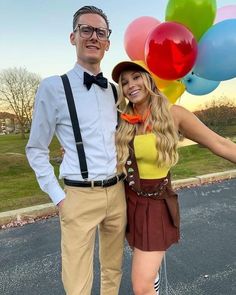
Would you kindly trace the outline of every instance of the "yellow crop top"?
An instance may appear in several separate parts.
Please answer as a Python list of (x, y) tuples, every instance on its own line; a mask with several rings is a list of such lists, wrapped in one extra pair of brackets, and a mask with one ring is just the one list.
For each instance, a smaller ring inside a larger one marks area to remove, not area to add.
[(139, 173), (141, 179), (157, 179), (161, 178), (166, 177), (170, 168), (171, 167), (158, 167), (157, 164), (156, 135), (153, 133), (147, 133), (149, 134), (137, 135), (135, 136), (134, 141), (134, 147), (135, 155), (137, 162)]

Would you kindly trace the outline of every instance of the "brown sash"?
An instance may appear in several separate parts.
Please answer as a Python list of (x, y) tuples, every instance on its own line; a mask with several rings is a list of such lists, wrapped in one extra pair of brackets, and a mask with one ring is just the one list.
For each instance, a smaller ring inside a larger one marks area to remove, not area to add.
[(126, 184), (134, 191), (135, 191), (138, 197), (150, 198), (155, 199), (165, 199), (169, 212), (172, 218), (173, 224), (178, 228), (180, 224), (180, 216), (179, 211), (178, 196), (173, 190), (171, 184), (171, 180), (170, 171), (166, 177), (160, 179), (156, 179), (155, 184), (148, 187), (142, 187), (141, 183), (136, 159), (135, 157), (133, 139), (130, 143), (129, 148), (130, 152), (129, 157), (125, 165), (127, 173), (127, 177), (125, 180)]

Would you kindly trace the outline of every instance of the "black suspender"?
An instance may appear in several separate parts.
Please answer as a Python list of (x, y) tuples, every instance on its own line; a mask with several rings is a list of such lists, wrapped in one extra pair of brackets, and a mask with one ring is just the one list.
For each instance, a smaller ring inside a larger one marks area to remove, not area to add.
[(115, 101), (115, 104), (117, 102), (118, 96), (116, 87), (113, 83), (109, 82), (112, 88), (113, 93)]
[[(115, 103), (117, 103), (118, 97), (118, 95), (116, 87), (113, 83), (109, 82), (112, 88), (115, 101)], [(116, 128), (117, 130), (120, 119), (120, 115), (118, 109), (117, 111), (117, 124)]]
[(81, 172), (83, 179), (87, 179), (88, 177), (88, 172), (85, 154), (80, 129), (79, 123), (76, 111), (75, 105), (71, 88), (69, 80), (66, 74), (65, 74), (61, 76), (65, 91), (68, 106), (72, 124), (77, 151), (79, 159), (80, 166)]
[[(66, 74), (65, 74), (61, 76), (61, 77), (63, 84), (67, 101), (67, 103), (71, 119), (74, 135), (80, 166), (81, 172), (83, 179), (87, 179), (88, 177), (88, 170), (87, 165), (84, 148), (81, 135), (80, 129), (79, 122), (76, 111), (73, 95), (70, 84), (69, 80)], [(110, 82), (110, 84), (112, 88), (114, 97), (116, 103), (118, 97), (116, 88), (114, 84)]]

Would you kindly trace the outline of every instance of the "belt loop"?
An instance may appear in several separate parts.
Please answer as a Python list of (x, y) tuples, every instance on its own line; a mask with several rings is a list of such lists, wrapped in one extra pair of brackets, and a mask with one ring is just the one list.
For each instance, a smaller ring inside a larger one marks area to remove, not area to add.
[(94, 189), (94, 180), (91, 180), (91, 189)]
[(119, 175), (116, 175), (117, 182), (116, 182), (117, 184), (120, 180)]
[(101, 187), (104, 187), (104, 180), (101, 180)]

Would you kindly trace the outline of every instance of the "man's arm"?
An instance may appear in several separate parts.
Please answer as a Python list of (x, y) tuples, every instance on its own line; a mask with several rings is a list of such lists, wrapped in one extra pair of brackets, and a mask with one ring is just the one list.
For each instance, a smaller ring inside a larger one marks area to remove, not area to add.
[(56, 98), (57, 93), (49, 79), (42, 80), (36, 95), (33, 117), (31, 128), (30, 137), (26, 147), (26, 154), (30, 165), (34, 171), (41, 189), (48, 194), (54, 203), (57, 204), (65, 198), (65, 194), (62, 188), (61, 188), (55, 175), (53, 166), (49, 163), (49, 151), (48, 147), (53, 137), (55, 131), (57, 120), (57, 106), (55, 96)]

